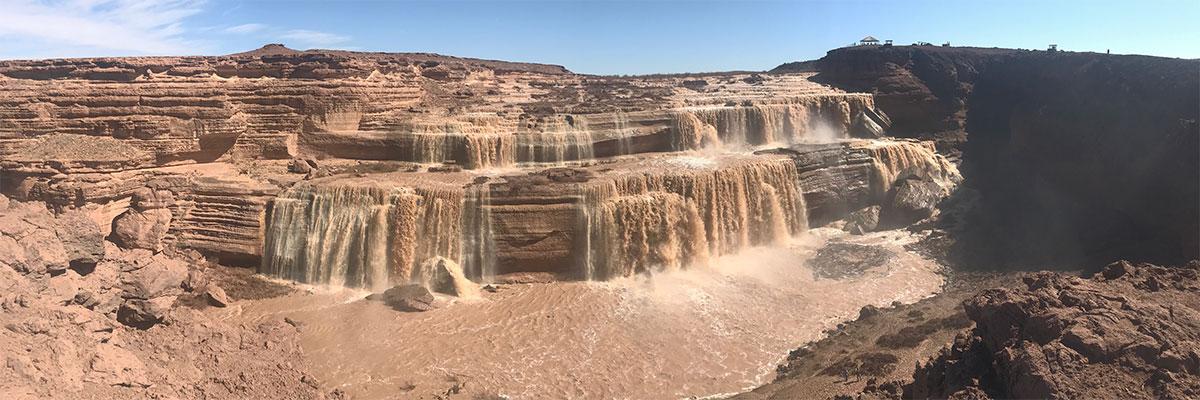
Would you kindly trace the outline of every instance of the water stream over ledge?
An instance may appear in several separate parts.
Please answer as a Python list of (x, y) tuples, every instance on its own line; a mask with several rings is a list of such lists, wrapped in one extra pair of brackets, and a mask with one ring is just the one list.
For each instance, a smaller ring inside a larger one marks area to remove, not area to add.
[[(357, 399), (412, 398), (441, 394), (460, 381), (466, 398), (501, 395), (516, 399), (606, 398), (682, 398), (739, 392), (771, 380), (775, 366), (789, 350), (821, 336), (823, 330), (854, 316), (864, 304), (887, 305), (894, 301), (912, 302), (936, 292), (943, 282), (934, 263), (904, 250), (902, 244), (913, 239), (907, 232), (892, 231), (852, 238), (828, 229), (816, 229), (782, 245), (752, 248), (711, 259), (710, 266), (602, 282), (567, 282), (503, 285), (498, 293), (487, 293), (481, 301), (455, 301), (441, 309), (423, 313), (400, 313), (374, 301), (357, 301), (362, 292), (318, 290), (250, 303), (224, 313), (247, 322), (285, 316), (302, 323), (302, 344), (320, 382), (345, 390)], [(841, 280), (815, 279), (803, 262), (828, 240), (848, 240), (882, 246), (898, 254), (887, 263), (856, 277)]]

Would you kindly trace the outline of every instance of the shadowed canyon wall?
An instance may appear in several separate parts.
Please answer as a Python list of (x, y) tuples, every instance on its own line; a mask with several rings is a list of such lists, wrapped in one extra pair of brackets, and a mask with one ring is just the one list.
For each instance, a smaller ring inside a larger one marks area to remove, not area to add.
[(1200, 115), (1200, 61), (1106, 54), (917, 46), (877, 47), (835, 49), (817, 63), (821, 71), (816, 79), (842, 88), (874, 93), (878, 106), (894, 120), (893, 132), (901, 135), (938, 138), (942, 150), (962, 149), (967, 187), (978, 190), (979, 203), (965, 225), (971, 230), (961, 238), (959, 254), (977, 264), (1042, 266), (1104, 262), (1119, 258), (1175, 263), (1200, 256), (1200, 134), (1196, 125)]

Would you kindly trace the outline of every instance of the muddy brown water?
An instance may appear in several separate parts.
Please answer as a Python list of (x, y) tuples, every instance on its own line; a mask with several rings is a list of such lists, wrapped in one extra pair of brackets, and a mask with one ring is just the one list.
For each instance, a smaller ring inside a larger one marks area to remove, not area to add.
[[(709, 267), (605, 282), (572, 282), (508, 285), (477, 300), (440, 299), (449, 305), (424, 313), (400, 313), (376, 302), (361, 300), (365, 292), (312, 287), (285, 297), (240, 303), (220, 312), (224, 318), (245, 322), (284, 317), (302, 322), (302, 344), (316, 375), (328, 389), (341, 388), (357, 399), (428, 398), (461, 388), (453, 398), (577, 399), (653, 399), (717, 397), (746, 390), (772, 380), (775, 367), (789, 350), (822, 336), (822, 331), (854, 316), (864, 304), (883, 306), (895, 301), (912, 302), (935, 293), (943, 282), (933, 263), (903, 250), (902, 244), (914, 239), (905, 232), (887, 232), (852, 238), (828, 229), (817, 229), (782, 246), (753, 248), (716, 259)], [(897, 256), (855, 278), (817, 280), (803, 262), (828, 240), (845, 240), (881, 246), (896, 252)]]

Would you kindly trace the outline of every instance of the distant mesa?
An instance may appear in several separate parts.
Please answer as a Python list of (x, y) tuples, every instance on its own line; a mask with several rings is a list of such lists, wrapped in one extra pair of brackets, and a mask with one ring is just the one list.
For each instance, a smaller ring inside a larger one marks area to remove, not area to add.
[(230, 54), (226, 56), (233, 57), (250, 57), (273, 56), (294, 55), (301, 54), (304, 52), (293, 49), (287, 47), (283, 44), (279, 43), (269, 43), (257, 49), (245, 52)]

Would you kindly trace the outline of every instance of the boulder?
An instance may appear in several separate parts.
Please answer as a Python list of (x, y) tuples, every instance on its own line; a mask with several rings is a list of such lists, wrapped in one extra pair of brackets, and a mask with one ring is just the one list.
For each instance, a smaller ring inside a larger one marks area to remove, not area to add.
[(915, 175), (909, 175), (896, 181), (888, 193), (881, 212), (881, 219), (889, 226), (905, 226), (929, 217), (933, 214), (938, 204), (946, 194), (941, 186), (933, 180)]
[(217, 307), (226, 307), (230, 302), (230, 300), (223, 289), (215, 285), (208, 285), (204, 294), (205, 300), (211, 305)]
[(68, 269), (70, 260), (66, 249), (53, 231), (43, 228), (38, 228), (21, 238), (18, 242), (25, 250), (25, 262), (17, 267), (22, 268), (25, 273), (31, 274), (58, 273)]
[(420, 285), (436, 292), (447, 294), (462, 298), (475, 298), (480, 296), (479, 285), (469, 280), (459, 264), (451, 260), (438, 256), (422, 262), (414, 273), (414, 278)]
[(80, 289), (80, 275), (73, 271), (68, 270), (64, 273), (50, 277), (46, 282), (46, 288), (42, 293), (45, 298), (55, 304), (64, 305), (73, 302)]
[(21, 271), (25, 271), (25, 248), (15, 239), (6, 235), (0, 234), (0, 261), (8, 265), (13, 268)]
[(94, 265), (103, 259), (105, 253), (104, 244), (104, 236), (96, 222), (85, 213), (76, 209), (59, 215), (55, 225), (55, 231), (65, 250), (70, 263), (74, 265), (83, 264)]
[(91, 370), (85, 379), (91, 382), (95, 382), (112, 386), (139, 387), (148, 387), (151, 383), (144, 363), (131, 352), (109, 343), (104, 343), (96, 346), (96, 353), (93, 357), (90, 364)]
[(881, 206), (875, 205), (855, 211), (849, 214), (846, 219), (846, 223), (842, 230), (855, 235), (862, 235), (876, 230), (879, 224)]
[(136, 299), (151, 299), (164, 296), (174, 296), (182, 293), (182, 283), (188, 279), (189, 271), (186, 265), (179, 261), (160, 255), (155, 255), (139, 269), (121, 275), (121, 286), (125, 298)]
[(149, 300), (139, 299), (128, 299), (121, 305), (117, 312), (117, 320), (123, 324), (138, 329), (147, 329), (165, 320), (167, 315), (176, 299), (176, 296), (165, 296)]
[(429, 290), (422, 286), (414, 284), (408, 284), (404, 285), (399, 285), (388, 289), (382, 293), (369, 296), (368, 299), (376, 300), (380, 300), (397, 311), (410, 312), (418, 312), (431, 310), (436, 308), (434, 302), (435, 298)]
[(288, 171), (292, 173), (305, 174), (309, 173), (317, 167), (316, 161), (308, 159), (294, 158), (290, 163), (288, 167)]
[(189, 269), (188, 275), (187, 279), (183, 282), (183, 288), (190, 292), (199, 292), (208, 287), (209, 283), (208, 277), (202, 269)]
[(173, 193), (167, 190), (157, 190), (149, 188), (140, 188), (133, 193), (131, 201), (131, 207), (141, 211), (159, 209), (164, 209), (174, 205), (174, 197)]
[(141, 210), (135, 208), (127, 211), (116, 218), (113, 223), (113, 231), (111, 237), (113, 241), (122, 247), (128, 249), (140, 248), (155, 251), (161, 251), (163, 245), (162, 240), (166, 235), (170, 225), (172, 217), (171, 212), (165, 208)]

